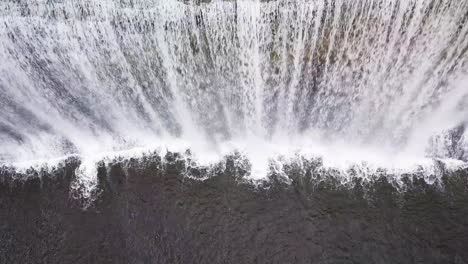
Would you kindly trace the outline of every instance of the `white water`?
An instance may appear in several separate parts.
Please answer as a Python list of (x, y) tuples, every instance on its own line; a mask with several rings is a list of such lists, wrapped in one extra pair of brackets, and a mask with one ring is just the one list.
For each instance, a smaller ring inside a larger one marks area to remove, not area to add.
[(2, 1), (0, 8), (0, 162), (20, 167), (77, 153), (84, 161), (79, 171), (84, 183), (95, 184), (95, 163), (101, 159), (127, 153), (131, 155), (156, 149), (180, 151), (190, 148), (201, 164), (212, 164), (238, 149), (252, 162), (251, 177), (265, 177), (271, 165), (280, 171), (283, 163), (298, 156), (323, 157), (324, 166), (347, 169), (354, 164), (364, 164), (366, 168), (388, 168), (394, 171), (406, 172), (432, 166), (431, 158), (451, 159), (458, 166), (468, 159), (468, 131), (463, 128), (468, 122), (468, 2), (456, 0), (417, 0), (253, 1), (216, 1), (198, 5), (169, 0), (112, 1), (108, 0), (34, 0), (18, 2)]

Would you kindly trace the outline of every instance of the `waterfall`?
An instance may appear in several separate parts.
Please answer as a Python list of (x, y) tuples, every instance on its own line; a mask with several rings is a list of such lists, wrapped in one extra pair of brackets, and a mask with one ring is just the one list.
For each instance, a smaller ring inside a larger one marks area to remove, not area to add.
[(268, 162), (269, 155), (283, 155), (307, 149), (329, 160), (349, 159), (362, 161), (387, 161), (396, 156), (405, 162), (414, 158), (468, 160), (468, 73), (468, 1), (452, 0), (288, 0), (262, 1), (256, 0), (183, 2), (172, 0), (9, 0), (0, 2), (0, 162), (12, 164), (33, 160), (49, 160), (71, 155), (86, 157), (141, 148), (169, 147), (186, 144), (200, 157), (243, 149), (253, 161)]

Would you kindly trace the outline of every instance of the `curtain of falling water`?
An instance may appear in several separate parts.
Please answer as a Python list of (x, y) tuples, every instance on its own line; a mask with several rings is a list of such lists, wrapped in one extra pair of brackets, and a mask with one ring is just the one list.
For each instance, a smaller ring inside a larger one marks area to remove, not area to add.
[(252, 137), (275, 142), (277, 137), (306, 138), (310, 133), (318, 134), (323, 142), (340, 140), (392, 149), (418, 149), (432, 156), (467, 158), (465, 126), (468, 120), (468, 2), (456, 0), (366, 0), (214, 1), (207, 3), (184, 3), (172, 0), (51, 0), (7, 1), (0, 2), (0, 159), (12, 161), (40, 158), (51, 158), (73, 153), (83, 154), (132, 148), (164, 141), (168, 138), (180, 138), (215, 146), (227, 140)]

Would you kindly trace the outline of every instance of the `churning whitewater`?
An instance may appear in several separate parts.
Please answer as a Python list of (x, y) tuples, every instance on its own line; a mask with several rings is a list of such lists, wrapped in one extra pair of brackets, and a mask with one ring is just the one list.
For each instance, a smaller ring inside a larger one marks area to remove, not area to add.
[(31, 1), (1, 1), (0, 7), (0, 163), (19, 168), (53, 161), (76, 154), (83, 161), (79, 171), (85, 184), (93, 184), (96, 163), (103, 159), (126, 155), (136, 156), (154, 151), (161, 155), (168, 151), (190, 151), (199, 164), (212, 164), (237, 151), (245, 157), (252, 177), (263, 177), (271, 170), (281, 171), (286, 162), (300, 162), (301, 158), (321, 158), (324, 166), (346, 168), (355, 164), (365, 165), (366, 169), (379, 168), (406, 171), (414, 169), (431, 171), (435, 159), (457, 166), (465, 166), (468, 159), (468, 74), (468, 1), (452, 0), (350, 0), (207, 1), (133, 0), (35, 0)]

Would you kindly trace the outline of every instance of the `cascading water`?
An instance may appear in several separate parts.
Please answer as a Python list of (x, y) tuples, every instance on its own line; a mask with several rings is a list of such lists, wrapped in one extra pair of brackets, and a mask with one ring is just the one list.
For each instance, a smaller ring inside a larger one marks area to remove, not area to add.
[[(399, 167), (424, 162), (421, 158), (448, 158), (461, 161), (468, 159), (468, 62), (468, 1), (450, 0), (351, 0), (218, 1), (185, 3), (173, 0), (52, 0), (16, 1), (8, 0), (0, 2), (0, 160), (5, 164), (31, 164), (30, 160), (48, 160), (74, 154), (80, 155), (84, 164), (93, 164), (107, 154), (134, 149), (151, 149), (163, 146), (170, 149), (191, 148), (198, 158), (210, 160), (236, 150), (243, 151), (253, 165), (252, 175), (264, 174), (270, 158), (287, 159), (300, 153), (311, 153), (333, 166), (350, 162)], [(81, 165), (83, 175), (94, 174), (88, 167)]]

